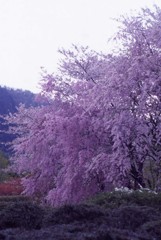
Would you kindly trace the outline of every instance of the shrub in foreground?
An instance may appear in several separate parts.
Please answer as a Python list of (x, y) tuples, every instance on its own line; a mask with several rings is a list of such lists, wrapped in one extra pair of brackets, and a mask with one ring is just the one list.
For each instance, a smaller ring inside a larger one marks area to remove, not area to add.
[(25, 202), (17, 202), (9, 204), (7, 207), (5, 207), (0, 213), (0, 229), (9, 228), (18, 228), (35, 229), (39, 229), (41, 226), (44, 213), (44, 210), (40, 207), (34, 204)]
[(144, 233), (147, 234), (151, 234), (149, 235), (153, 236), (153, 239), (161, 239), (161, 219), (158, 220), (154, 221), (152, 221), (148, 222), (142, 225), (140, 229), (140, 232), (144, 234)]
[(132, 231), (135, 231), (139, 229), (141, 225), (151, 221), (155, 221), (161, 218), (161, 214), (155, 209), (150, 207), (143, 206), (145, 207), (139, 206), (135, 206), (130, 205), (132, 206), (121, 206), (120, 208), (112, 210), (111, 213), (111, 217), (109, 222), (111, 226), (116, 228), (119, 229), (128, 229)]
[(100, 194), (99, 194), (87, 200), (86, 203), (91, 204), (97, 205), (107, 209), (109, 208), (112, 209), (120, 207), (118, 206), (127, 205), (132, 205), (145, 206), (154, 207), (158, 209), (161, 209), (161, 204), (160, 206), (161, 200), (161, 193), (156, 194), (156, 193), (145, 190), (138, 190), (136, 191), (128, 191), (130, 192), (120, 191), (107, 192)]
[[(161, 233), (160, 229), (161, 223), (161, 212), (159, 208), (155, 206), (146, 206), (146, 198), (145, 201), (145, 206), (130, 202), (128, 204), (116, 204), (114, 209), (114, 201), (121, 198), (118, 192), (107, 193), (113, 203), (113, 208), (107, 208), (105, 209), (97, 204), (93, 204), (65, 205), (58, 208), (43, 208), (30, 202), (22, 201), (12, 202), (8, 201), (8, 206), (6, 205), (0, 212), (0, 239), (11, 239), (22, 240), (20, 239), (29, 240), (41, 239), (50, 240), (106, 240), (151, 240), (155, 238), (157, 240), (161, 239)], [(124, 193), (124, 197), (128, 203), (128, 193)], [(97, 198), (101, 199), (102, 195), (101, 196), (97, 196)], [(157, 199), (159, 195), (155, 195)], [(144, 199), (142, 195), (140, 199)], [(115, 198), (111, 199), (113, 195)], [(105, 199), (105, 193), (104, 195), (104, 201)], [(127, 198), (125, 198), (126, 194)]]
[(105, 215), (104, 211), (98, 207), (85, 205), (81, 204), (83, 205), (65, 205), (59, 208), (57, 208), (47, 214), (47, 215), (44, 221), (44, 225), (47, 226), (57, 224), (67, 224), (72, 223), (78, 221), (86, 223), (87, 222), (91, 221), (95, 221), (99, 219), (104, 217)]

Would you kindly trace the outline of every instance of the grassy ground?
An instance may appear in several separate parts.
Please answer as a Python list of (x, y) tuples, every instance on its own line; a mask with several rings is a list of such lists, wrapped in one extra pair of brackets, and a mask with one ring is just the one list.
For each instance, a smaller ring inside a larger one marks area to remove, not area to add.
[(143, 192), (136, 191), (131, 193), (121, 192), (104, 193), (94, 197), (83, 203), (78, 205), (66, 205), (59, 208), (52, 208), (42, 207), (32, 202), (32, 200), (22, 196), (6, 196), (0, 197), (0, 239), (11, 239), (18, 240), (22, 239), (27, 240), (43, 239), (47, 240), (51, 239), (60, 240), (66, 239), (67, 240), (145, 240), (157, 240), (161, 239), (161, 194), (156, 194), (145, 191)]

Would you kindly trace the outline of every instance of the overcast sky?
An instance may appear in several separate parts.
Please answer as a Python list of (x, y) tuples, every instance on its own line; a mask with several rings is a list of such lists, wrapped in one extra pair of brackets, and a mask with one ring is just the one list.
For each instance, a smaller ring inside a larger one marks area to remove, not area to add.
[(0, 85), (5, 85), (11, 87), (25, 89), (37, 92), (38, 90), (37, 86), (40, 79), (40, 67), (44, 67), (50, 73), (55, 71), (59, 56), (57, 52), (58, 48), (70, 48), (71, 43), (88, 46), (97, 51), (107, 51), (107, 39), (116, 31), (117, 27), (116, 23), (111, 18), (116, 18), (121, 14), (129, 13), (133, 10), (138, 10), (142, 7), (146, 6), (151, 7), (154, 3), (161, 7), (161, 0), (0, 0)]

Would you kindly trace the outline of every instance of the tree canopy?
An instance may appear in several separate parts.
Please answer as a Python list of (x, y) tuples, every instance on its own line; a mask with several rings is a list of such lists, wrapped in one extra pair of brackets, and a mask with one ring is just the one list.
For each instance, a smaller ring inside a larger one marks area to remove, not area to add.
[(21, 105), (18, 112), (8, 117), (8, 121), (14, 125), (12, 129), (18, 136), (13, 142), (14, 157), (12, 157), (13, 169), (17, 172), (23, 174), (23, 184), (25, 188), (24, 192), (29, 195), (37, 196), (55, 206), (65, 203), (76, 203), (90, 196), (102, 191), (107, 191), (113, 187), (125, 186), (134, 189), (145, 187), (160, 191), (161, 169), (161, 62), (161, 10), (156, 6), (153, 11), (149, 9), (144, 9), (135, 16), (120, 18), (121, 26), (114, 39), (118, 45), (117, 51), (108, 54), (98, 53), (86, 47), (73, 46), (70, 50), (59, 50), (62, 56), (57, 73), (51, 75), (44, 71), (41, 82), (42, 90), (39, 97), (48, 100), (48, 105), (26, 108)]

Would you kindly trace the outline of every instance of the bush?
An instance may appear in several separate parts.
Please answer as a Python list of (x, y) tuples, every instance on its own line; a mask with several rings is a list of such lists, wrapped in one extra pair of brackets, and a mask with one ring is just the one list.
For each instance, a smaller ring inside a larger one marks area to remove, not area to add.
[(147, 234), (151, 234), (149, 235), (153, 236), (154, 239), (161, 239), (161, 220), (159, 219), (160, 220), (152, 221), (148, 222), (142, 225), (140, 229), (140, 232)]
[(0, 196), (0, 211), (1, 211), (5, 208), (12, 204), (12, 203), (16, 203), (18, 204), (22, 202), (30, 203), (32, 202), (31, 199), (27, 198), (29, 197), (23, 196), (17, 195), (19, 196)]
[(156, 194), (152, 192), (145, 191), (141, 191), (137, 190), (137, 191), (128, 192), (116, 191), (111, 192), (107, 192), (100, 194), (97, 195), (92, 198), (89, 199), (85, 202), (88, 204), (97, 205), (107, 209), (114, 209), (119, 207), (123, 205), (133, 205), (135, 204), (139, 206), (145, 206), (154, 207), (158, 209), (161, 209), (160, 203), (161, 201), (161, 193)]
[(81, 221), (85, 222), (90, 221), (94, 221), (105, 216), (104, 212), (100, 208), (92, 206), (85, 205), (81, 204), (83, 205), (65, 205), (59, 208), (55, 209), (47, 215), (44, 221), (44, 225), (47, 226), (57, 224), (68, 224), (77, 221)]
[(0, 211), (0, 229), (9, 228), (18, 228), (20, 227), (28, 229), (38, 229), (41, 227), (43, 215), (44, 215), (44, 210), (40, 207), (34, 204), (27, 202), (15, 202), (10, 204)]
[(133, 205), (135, 206), (130, 205), (132, 206), (121, 206), (120, 208), (111, 210), (111, 215), (110, 220), (109, 222), (112, 227), (120, 229), (128, 229), (134, 231), (139, 228), (144, 224), (150, 221), (154, 221), (159, 219), (161, 216), (161, 215), (156, 209), (149, 207), (143, 206), (145, 207)]
[(31, 199), (29, 197), (21, 195), (14, 195), (10, 196), (0, 196), (0, 203), (3, 202), (11, 202), (9, 203), (14, 202), (18, 202), (31, 201)]

